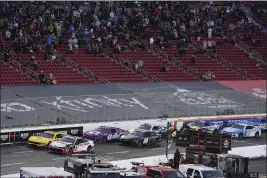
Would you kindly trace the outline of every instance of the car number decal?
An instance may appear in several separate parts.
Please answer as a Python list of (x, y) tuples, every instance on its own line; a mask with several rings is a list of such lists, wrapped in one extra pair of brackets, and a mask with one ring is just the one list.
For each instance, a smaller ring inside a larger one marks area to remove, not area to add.
[(147, 144), (148, 142), (148, 138), (144, 138), (143, 144)]

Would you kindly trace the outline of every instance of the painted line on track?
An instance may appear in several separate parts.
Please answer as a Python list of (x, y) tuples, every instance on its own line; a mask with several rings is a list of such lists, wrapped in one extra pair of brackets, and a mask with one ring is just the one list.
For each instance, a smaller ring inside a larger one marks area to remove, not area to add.
[(13, 163), (1, 165), (1, 167), (11, 166), (14, 165), (18, 165), (26, 163), (27, 162), (20, 162), (18, 163)]
[(248, 166), (253, 166), (266, 165), (266, 162), (261, 162), (263, 163), (251, 164)]
[(149, 150), (158, 150), (167, 149), (165, 148), (154, 148), (152, 149)]
[(13, 152), (13, 154), (21, 154), (26, 153), (35, 152), (37, 151), (32, 150), (30, 151), (25, 151), (17, 152)]
[(251, 145), (259, 146), (259, 144), (253, 143), (247, 141), (243, 141), (239, 140), (241, 141), (237, 140), (232, 140), (232, 142), (241, 143), (243, 143)]
[(122, 152), (117, 152), (107, 153), (108, 155), (119, 154), (128, 153), (130, 151), (120, 151)]
[(66, 159), (66, 157), (62, 158), (54, 158), (51, 160), (59, 160)]

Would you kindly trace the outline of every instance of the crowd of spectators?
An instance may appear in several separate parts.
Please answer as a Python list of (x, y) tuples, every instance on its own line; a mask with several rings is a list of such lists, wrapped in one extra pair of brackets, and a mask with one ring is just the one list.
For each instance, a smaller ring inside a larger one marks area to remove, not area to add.
[[(216, 38), (223, 38), (227, 34), (236, 30), (242, 32), (246, 26), (250, 30), (243, 38), (246, 40), (250, 40), (256, 45), (259, 43), (252, 37), (256, 27), (246, 16), (242, 9), (244, 3), (236, 2), (226, 2), (226, 7), (220, 7), (216, 6), (211, 2), (201, 3), (193, 3), (177, 1), (163, 2), (145, 2), (139, 3), (118, 1), (96, 2), (78, 2), (72, 1), (48, 2), (37, 1), (33, 2), (1, 2), (2, 15), (0, 19), (0, 29), (5, 40), (13, 42), (9, 47), (1, 43), (1, 52), (5, 51), (5, 54), (9, 55), (9, 48), (13, 53), (20, 54), (32, 54), (32, 59), (30, 64), (36, 72), (41, 72), (40, 76), (45, 75), (40, 70), (35, 55), (44, 49), (44, 60), (58, 60), (61, 56), (58, 55), (57, 50), (58, 46), (61, 46), (65, 35), (68, 34), (68, 49), (65, 53), (72, 54), (81, 48), (87, 48), (88, 52), (94, 55), (102, 55), (103, 49), (108, 48), (115, 53), (119, 54), (124, 52), (135, 51), (139, 48), (145, 49), (144, 40), (152, 47), (166, 48), (170, 47), (172, 40), (177, 40), (176, 45), (178, 56), (182, 57), (186, 55), (190, 45), (194, 41), (199, 43), (204, 36), (201, 52), (205, 53), (208, 49), (216, 53), (216, 45), (222, 45), (221, 41), (216, 43)], [(237, 16), (238, 20), (237, 24), (232, 24), (229, 19), (231, 15)], [(213, 74), (207, 73), (212, 75), (201, 74), (201, 79), (206, 80), (212, 79)], [(196, 62), (199, 51), (195, 51), (195, 53), (191, 58), (192, 65)], [(166, 73), (169, 69), (165, 62), (160, 70)], [(152, 34), (151, 28), (160, 29), (159, 35)], [(135, 66), (136, 70), (143, 66), (143, 61), (139, 61)], [(45, 49), (40, 48), (36, 40), (45, 45)], [(56, 84), (55, 79), (49, 79), (51, 84)], [(18, 61), (23, 61), (22, 55), (19, 55)], [(263, 33), (266, 33), (266, 29), (262, 29)], [(55, 78), (51, 74), (49, 78)], [(44, 77), (40, 77), (42, 82)]]

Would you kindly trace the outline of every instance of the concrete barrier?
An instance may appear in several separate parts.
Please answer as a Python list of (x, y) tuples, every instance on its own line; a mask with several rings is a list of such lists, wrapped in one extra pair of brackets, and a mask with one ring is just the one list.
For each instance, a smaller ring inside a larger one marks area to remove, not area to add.
[[(167, 160), (166, 155), (160, 155), (158, 156), (146, 157), (127, 159), (128, 160), (111, 161), (112, 164), (115, 164), (122, 168), (132, 169), (132, 166), (131, 162), (141, 162), (145, 164), (146, 165), (157, 165), (161, 162), (166, 162)], [(231, 149), (233, 150), (229, 151), (229, 154), (241, 155), (239, 156), (247, 157), (253, 159), (255, 158), (266, 157), (266, 145), (260, 145), (256, 146), (251, 146), (245, 147), (233, 148)], [(0, 177), (2, 178), (18, 178), (19, 176), (19, 174), (9, 174), (11, 175), (6, 175)], [(173, 158), (173, 154), (169, 154), (168, 156), (169, 160), (171, 158)]]

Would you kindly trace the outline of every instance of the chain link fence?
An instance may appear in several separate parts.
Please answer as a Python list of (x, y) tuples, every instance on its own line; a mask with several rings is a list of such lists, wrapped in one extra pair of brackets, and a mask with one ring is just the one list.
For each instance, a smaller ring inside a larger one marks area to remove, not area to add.
[(207, 116), (237, 114), (245, 114), (266, 113), (266, 103), (264, 99), (258, 99), (241, 92), (229, 90), (223, 91), (190, 92), (181, 90), (174, 92), (147, 93), (112, 95), (65, 96), (42, 98), (35, 98), (8, 100), (1, 100), (1, 129), (20, 127), (26, 127), (30, 126), (35, 127), (45, 125), (58, 125), (67, 124), (86, 123), (105, 122), (131, 120), (139, 120), (159, 118), (173, 117)]

